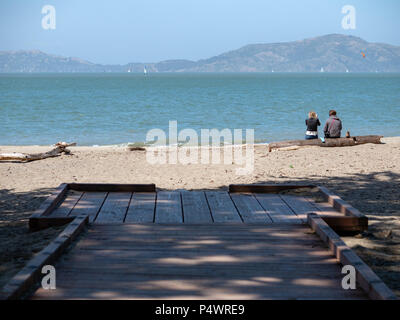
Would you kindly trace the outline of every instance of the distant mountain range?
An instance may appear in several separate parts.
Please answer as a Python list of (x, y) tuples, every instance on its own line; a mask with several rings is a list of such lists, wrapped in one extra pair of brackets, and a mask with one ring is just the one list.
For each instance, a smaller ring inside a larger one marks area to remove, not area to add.
[(217, 56), (197, 61), (183, 60), (171, 60), (154, 63), (129, 63), (125, 65), (102, 65), (76, 58), (69, 58), (47, 54), (40, 51), (0, 51), (0, 73), (67, 72), (143, 72), (145, 66), (148, 72), (283, 72), (347, 72), (400, 72), (400, 47), (381, 43), (370, 43), (358, 37), (336, 34), (322, 36), (293, 42), (262, 44), (252, 44), (233, 51), (227, 52)]

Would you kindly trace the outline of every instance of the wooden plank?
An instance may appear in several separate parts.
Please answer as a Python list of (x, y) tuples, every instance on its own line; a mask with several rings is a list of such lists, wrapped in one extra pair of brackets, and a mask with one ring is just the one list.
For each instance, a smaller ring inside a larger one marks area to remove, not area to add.
[[(268, 262), (260, 262), (253, 265), (239, 266), (231, 266), (231, 263), (215, 263), (203, 260), (207, 265), (206, 269), (203, 265), (193, 263), (192, 265), (183, 263), (179, 266), (179, 276), (183, 278), (189, 278), (195, 276), (199, 276), (216, 280), (226, 278), (227, 270), (239, 273), (244, 277), (250, 277), (255, 273), (259, 272), (261, 267), (268, 269), (268, 276), (278, 276), (282, 279), (293, 279), (293, 272), (296, 271), (296, 276), (306, 276), (314, 273), (313, 279), (343, 279), (341, 275), (338, 271), (336, 259), (332, 259), (324, 263), (318, 263), (310, 264), (307, 269), (303, 267), (307, 260), (291, 265), (290, 262), (285, 264), (277, 262), (272, 264)], [(169, 274), (172, 275), (176, 274), (177, 266), (171, 266), (166, 263), (157, 267), (151, 266), (152, 259), (146, 259), (143, 261), (139, 259), (124, 260), (114, 259), (114, 263), (110, 259), (110, 255), (102, 259), (95, 259), (92, 264), (83, 257), (74, 257), (72, 262), (68, 260), (68, 264), (63, 267), (63, 272), (68, 273), (68, 278), (64, 277), (65, 280), (81, 280), (87, 284), (98, 277), (96, 273), (100, 266), (104, 268), (103, 276), (96, 279), (99, 281), (103, 280), (124, 281), (121, 275), (127, 276), (138, 279), (146, 277), (158, 277)], [(172, 256), (178, 260), (182, 258), (170, 253), (164, 254), (159, 258)], [(122, 271), (122, 266), (135, 264), (135, 269), (126, 269)], [(185, 265), (191, 268), (184, 268)], [(85, 275), (84, 280), (81, 274)]]
[(89, 223), (93, 222), (97, 215), (107, 195), (107, 192), (85, 192), (73, 209), (70, 214), (70, 216), (85, 215), (89, 215)]
[(121, 223), (124, 221), (126, 213), (127, 212), (132, 193), (128, 192), (110, 192), (107, 197), (100, 211), (97, 216), (93, 223)]
[(70, 191), (65, 199), (60, 205), (59, 207), (52, 212), (50, 216), (53, 218), (56, 217), (67, 217), (70, 213), (83, 194), (83, 192), (75, 191)]
[(195, 224), (200, 223), (213, 223), (211, 214), (206, 198), (205, 193), (200, 191), (182, 191), (181, 193), (183, 209), (184, 219), (184, 223), (191, 223)]
[[(108, 232), (101, 233), (101, 232), (93, 234), (93, 238), (97, 237), (99, 241), (102, 240), (104, 235), (111, 236), (110, 245), (112, 241), (117, 244), (126, 244), (137, 241), (150, 243), (156, 241), (159, 237), (164, 238), (166, 245), (169, 241), (173, 241), (181, 236), (177, 235), (177, 233), (190, 231), (195, 233), (200, 238), (193, 240), (193, 243), (198, 243), (200, 248), (203, 240), (206, 245), (208, 242), (212, 243), (215, 238), (209, 236), (206, 230), (202, 230), (198, 233), (196, 229), (176, 229), (175, 231), (165, 232), (158, 230), (142, 232), (139, 229), (137, 235), (127, 238), (117, 232), (112, 233)], [(261, 240), (268, 240), (269, 242), (278, 241), (284, 244), (286, 243), (296, 245), (297, 242), (302, 245), (309, 240), (303, 239), (299, 240), (298, 238), (307, 235), (304, 233), (295, 233), (293, 236), (291, 231), (289, 230), (285, 232), (283, 230), (278, 236), (275, 232), (271, 237), (265, 237), (257, 233), (261, 232), (266, 230), (255, 230), (251, 238), (257, 238)], [(221, 232), (218, 236), (219, 239), (229, 239), (230, 233), (222, 229), (212, 228), (217, 232)], [(239, 241), (245, 241), (249, 239), (248, 234), (241, 235), (239, 233), (235, 238)], [(268, 244), (262, 245), (261, 244), (256, 248), (266, 248)], [(232, 229), (241, 232), (247, 229)], [(132, 230), (120, 228), (122, 230), (128, 230), (125, 232), (132, 232)], [(267, 230), (270, 232), (280, 231), (278, 230), (273, 231), (271, 230)]]
[(307, 214), (310, 213), (314, 213), (317, 211), (315, 207), (308, 201), (303, 197), (299, 196), (287, 195), (280, 195), (280, 196), (283, 200), (297, 215), (303, 222), (307, 222)]
[(33, 226), (35, 227), (31, 230), (38, 230), (45, 229), (51, 227), (53, 227), (62, 226), (71, 222), (75, 217), (76, 216), (58, 217), (51, 217), (44, 216), (46, 217), (38, 218), (30, 218), (29, 224), (35, 225)]
[(312, 205), (316, 208), (317, 212), (316, 213), (320, 216), (329, 216), (344, 217), (344, 215), (336, 210), (334, 207), (327, 202), (316, 202), (309, 198), (306, 198), (311, 204)]
[[(177, 241), (184, 241), (185, 237), (175, 237), (172, 235), (156, 236), (152, 239), (150, 234), (147, 237), (130, 239), (123, 238), (123, 236), (109, 238), (104, 241), (105, 235), (99, 235), (90, 239), (94, 241), (88, 241), (85, 246), (83, 245), (78, 245), (78, 247), (87, 250), (98, 250), (98, 246), (103, 246), (109, 249), (116, 248), (127, 250), (145, 250), (155, 243), (162, 242), (158, 245), (160, 250), (164, 248), (168, 248), (171, 244)], [(229, 242), (229, 238), (233, 234), (227, 234), (215, 238), (204, 236), (201, 237), (201, 241), (196, 242), (194, 239), (192, 243), (182, 244), (181, 248), (189, 247), (201, 249), (204, 245), (211, 244), (215, 247), (222, 247), (227, 250), (231, 249), (235, 250), (234, 246), (247, 247), (242, 243), (249, 240), (249, 237), (237, 237), (236, 242)], [(282, 249), (289, 250), (293, 250), (293, 252), (300, 252), (303, 245), (316, 245), (316, 241), (302, 241), (298, 243), (292, 240), (288, 241), (278, 238), (273, 239), (269, 238), (257, 238), (261, 241), (268, 241), (268, 244), (261, 244), (255, 247), (258, 250), (268, 251), (278, 243), (281, 245)], [(216, 239), (225, 242), (219, 245), (214, 243)], [(192, 232), (198, 236), (194, 229)]]
[(302, 223), (301, 219), (296, 215), (294, 213), (280, 197), (279, 195), (275, 194), (263, 194), (259, 193), (254, 195), (261, 205), (267, 212), (271, 218), (273, 222), (282, 223), (290, 223), (297, 224)]
[(319, 186), (318, 189), (323, 193), (325, 197), (327, 202), (329, 203), (336, 209), (340, 212), (347, 216), (362, 217), (366, 217), (361, 212), (347, 203), (338, 196), (334, 194), (329, 190), (325, 187)]
[[(40, 288), (34, 295), (33, 299), (44, 298), (62, 299), (71, 298), (118, 298), (203, 299), (327, 299), (361, 299), (366, 297), (362, 290), (343, 290), (341, 286), (342, 275), (340, 266), (318, 237), (305, 225), (282, 225), (278, 224), (260, 225), (203, 225), (202, 236), (208, 227), (208, 239), (215, 241), (200, 243), (204, 239), (197, 232), (200, 228), (196, 225), (121, 224), (123, 225), (92, 225), (86, 236), (57, 264), (57, 290), (44, 290)], [(124, 245), (112, 245), (119, 227), (119, 240), (127, 239)], [(174, 241), (165, 241), (165, 234), (174, 236)], [(264, 245), (269, 246), (267, 251), (255, 249)], [(84, 250), (85, 246), (91, 246), (93, 250)], [(268, 239), (278, 240), (270, 244)], [(146, 235), (154, 238), (142, 239)], [(197, 250), (197, 246), (202, 246), (202, 250)], [(242, 238), (237, 239), (238, 233)]]
[[(227, 229), (224, 224), (215, 224), (212, 229), (223, 231), (224, 230), (247, 230), (251, 227), (258, 234), (263, 234), (266, 227), (268, 227), (268, 230), (285, 230), (293, 234), (299, 233), (300, 234), (304, 234), (310, 228), (304, 228), (303, 226), (286, 224), (282, 225), (269, 225), (251, 226), (243, 224), (233, 224)], [(158, 228), (154, 228), (158, 225), (149, 224), (151, 225), (143, 225), (125, 224), (121, 226), (112, 225), (108, 226), (101, 225), (97, 225), (96, 228), (91, 228), (88, 232), (111, 232), (119, 233), (121, 229), (129, 231), (134, 230), (134, 234), (144, 234), (150, 231), (155, 232), (153, 230), (162, 230)], [(167, 232), (175, 233), (181, 230), (201, 230), (205, 232), (209, 232), (210, 228), (209, 224), (184, 225), (177, 223), (178, 224), (163, 226), (162, 231)]]
[[(91, 282), (92, 286), (85, 284), (78, 286), (82, 283), (76, 280), (77, 286), (66, 283), (66, 287), (58, 290), (46, 290), (41, 288), (35, 293), (34, 300), (41, 299), (59, 300), (64, 299), (116, 299), (121, 300), (125, 299), (166, 300), (255, 300), (267, 300), (274, 299), (283, 300), (312, 299), (319, 300), (323, 299), (334, 300), (366, 299), (365, 295), (358, 291), (337, 289), (341, 281), (325, 281), (305, 280), (298, 284), (290, 284), (290, 279), (282, 285), (275, 283), (271, 278), (268, 282), (268, 277), (248, 281), (236, 279), (221, 279), (220, 281), (203, 279), (199, 280), (181, 279), (169, 274), (170, 279), (148, 279), (144, 278), (136, 281), (131, 279), (126, 282), (116, 282), (109, 281), (102, 283)], [(105, 286), (111, 288), (113, 284), (116, 287), (112, 290), (104, 290)]]
[[(85, 265), (85, 268), (97, 267), (91, 263), (103, 261), (106, 264), (112, 265), (113, 261), (106, 261), (111, 254), (117, 262), (126, 262), (145, 263), (151, 260), (155, 261), (160, 256), (165, 255), (165, 251), (177, 258), (192, 259), (181, 262), (185, 264), (196, 264), (196, 259), (206, 262), (207, 258), (210, 266), (218, 267), (224, 264), (223, 257), (219, 261), (216, 255), (223, 252), (225, 256), (235, 256), (238, 258), (245, 257), (254, 263), (249, 269), (257, 267), (257, 263), (267, 263), (273, 265), (278, 265), (284, 263), (288, 265), (302, 264), (306, 262), (310, 264), (323, 264), (332, 262), (335, 258), (327, 251), (326, 246), (319, 241), (310, 242), (295, 246), (285, 245), (282, 246), (280, 242), (274, 242), (265, 248), (254, 250), (247, 250), (235, 248), (235, 246), (242, 247), (249, 245), (253, 245), (259, 239), (248, 239), (241, 243), (239, 241), (230, 243), (229, 246), (213, 245), (210, 243), (199, 249), (194, 245), (190, 246), (185, 246), (179, 245), (180, 242), (187, 241), (187, 234), (185, 239), (179, 238), (167, 245), (160, 245), (161, 239), (145, 246), (140, 241), (118, 246), (112, 246), (108, 247), (106, 241), (101, 241), (96, 248), (88, 249), (88, 244), (76, 247), (77, 251), (73, 258), (67, 259), (70, 266), (82, 258), (80, 266)], [(307, 246), (313, 248), (313, 255), (310, 257), (306, 255), (311, 251)], [(92, 260), (86, 260), (87, 255), (94, 255)], [(242, 268), (240, 264), (232, 267)], [(96, 240), (91, 238), (93, 245)], [(100, 246), (108, 249), (103, 251)], [(226, 238), (220, 240), (227, 242)], [(230, 263), (227, 258), (226, 263)], [(279, 246), (279, 252), (276, 251)]]
[(233, 184), (229, 185), (229, 192), (232, 193), (275, 193), (286, 190), (305, 188), (313, 188), (316, 186), (312, 185), (304, 185), (284, 184), (276, 185), (256, 184)]
[(181, 197), (179, 192), (169, 191), (161, 191), (157, 193), (156, 209), (155, 216), (155, 223), (183, 223), (183, 219), (181, 201)]
[(70, 183), (68, 185), (71, 190), (81, 191), (100, 192), (156, 192), (155, 184), (109, 184), (87, 183)]
[(29, 228), (32, 230), (37, 230), (41, 228), (37, 223), (39, 220), (39, 218), (50, 214), (59, 204), (64, 198), (68, 190), (68, 185), (64, 183), (63, 183), (56, 189), (54, 193), (51, 194), (31, 216), (29, 220)]
[(68, 189), (68, 184), (64, 183), (61, 183), (55, 190), (40, 206), (32, 215), (31, 217), (34, 218), (50, 214), (64, 198), (67, 193)]
[(58, 237), (31, 259), (22, 270), (21, 270), (4, 286), (0, 290), (0, 294), (1, 300), (5, 299), (12, 300), (20, 299), (30, 291), (35, 283), (43, 276), (42, 271), (42, 267), (45, 265), (53, 265), (56, 260), (78, 235), (83, 231), (85, 226), (88, 222), (88, 218), (83, 216), (74, 218), (73, 222), (68, 225), (58, 236)]
[[(202, 252), (194, 257), (189, 255), (181, 255), (174, 252), (169, 252), (167, 247), (163, 253), (148, 249), (143, 256), (140, 251), (132, 251), (132, 256), (127, 258), (116, 256), (112, 253), (119, 253), (123, 250), (115, 249), (110, 252), (86, 251), (82, 253), (87, 255), (74, 256), (69, 259), (64, 260), (65, 264), (63, 270), (74, 270), (89, 273), (94, 270), (94, 274), (99, 265), (106, 269), (107, 267), (107, 273), (112, 273), (119, 269), (121, 265), (135, 265), (135, 269), (124, 270), (124, 273), (128, 273), (132, 275), (140, 273), (148, 273), (153, 275), (177, 272), (176, 265), (180, 265), (182, 268), (179, 273), (180, 276), (200, 275), (206, 276), (206, 273), (199, 272), (199, 268), (195, 267), (207, 264), (207, 271), (209, 278), (217, 276), (217, 274), (226, 274), (226, 270), (235, 271), (241, 271), (242, 276), (250, 276), (260, 270), (260, 266), (267, 267), (270, 277), (272, 273), (279, 274), (281, 278), (284, 278), (286, 273), (295, 271), (298, 276), (303, 275), (308, 275), (312, 272), (319, 276), (323, 275), (327, 277), (335, 275), (337, 266), (337, 259), (332, 257), (330, 259), (316, 258), (312, 260), (306, 259), (294, 261), (294, 263), (289, 259), (270, 261), (266, 256), (275, 254), (276, 250), (269, 252), (256, 252), (263, 257), (258, 260), (253, 256), (237, 256), (237, 252), (232, 251), (223, 255), (228, 261), (228, 256), (235, 257), (235, 260), (247, 260), (250, 264), (246, 266), (242, 265), (235, 265), (229, 262), (215, 261), (215, 256), (222, 253), (224, 249), (207, 252)], [(159, 263), (159, 268), (152, 272), (149, 266), (156, 260), (163, 261), (163, 263)], [(305, 256), (311, 251), (304, 251), (298, 254), (294, 250), (290, 255), (295, 256), (302, 254)], [(309, 269), (303, 269), (305, 264), (309, 265)], [(88, 261), (87, 256), (91, 256), (92, 260)], [(191, 267), (185, 271), (184, 266)], [(98, 253), (102, 255), (102, 258), (97, 257)], [(168, 256), (164, 253), (168, 250)], [(277, 244), (277, 249), (279, 248), (279, 244)]]
[(368, 230), (368, 220), (366, 217), (364, 218), (353, 217), (347, 216), (338, 217), (334, 216), (335, 217), (322, 216), (321, 218), (328, 224), (330, 228), (331, 228), (336, 232), (355, 232), (357, 233), (362, 232)]
[(206, 194), (207, 199), (212, 215), (214, 222), (243, 222), (237, 211), (228, 193), (223, 191), (207, 191)]
[(152, 223), (154, 220), (154, 214), (156, 199), (156, 193), (133, 193), (131, 201), (125, 220), (126, 223)]
[(352, 265), (356, 270), (356, 276), (358, 287), (361, 287), (368, 295), (371, 299), (390, 300), (398, 300), (397, 296), (393, 293), (379, 277), (371, 270), (367, 264), (358, 257), (356, 253), (349, 248), (345, 243), (328, 225), (322, 218), (314, 214), (310, 214), (308, 217), (308, 223), (311, 227), (329, 247), (331, 251), (342, 265)]
[(327, 202), (315, 202), (309, 199), (306, 199), (317, 209), (316, 213), (336, 232), (362, 232), (368, 230), (368, 218), (364, 216), (359, 217), (357, 216), (346, 216), (342, 213), (337, 211), (334, 207)]
[[(316, 247), (313, 251), (326, 252), (326, 247), (319, 247), (321, 243), (310, 241), (306, 241), (299, 244), (291, 242), (282, 242), (278, 240), (260, 239), (256, 239), (259, 241), (268, 241), (268, 244), (264, 245), (249, 244), (249, 239), (239, 239), (235, 242), (229, 242), (228, 237), (216, 238), (207, 238), (202, 241), (209, 244), (207, 248), (207, 244), (187, 244), (183, 245), (179, 242), (185, 242), (188, 238), (159, 238), (155, 241), (150, 240), (146, 241), (138, 239), (135, 241), (114, 240), (107, 238), (108, 242), (104, 238), (96, 237), (87, 242), (78, 245), (77, 249), (87, 253), (94, 251), (98, 251), (101, 247), (116, 251), (122, 251), (126, 253), (136, 251), (151, 251), (155, 258), (162, 253), (159, 251), (169, 250), (174, 251), (170, 247), (177, 247), (181, 249), (191, 249), (193, 255), (212, 254), (217, 254), (216, 250), (223, 250), (228, 255), (235, 252), (242, 252), (248, 250), (253, 251), (252, 247), (257, 247), (258, 249), (254, 251), (255, 255), (253, 260), (262, 258), (256, 256), (259, 252), (266, 255), (271, 254), (277, 255), (276, 250), (277, 245), (282, 252), (278, 254), (283, 258), (287, 258), (289, 256), (306, 255), (310, 252), (310, 248)], [(212, 244), (220, 240), (224, 244)], [(194, 230), (192, 235), (197, 235)], [(157, 244), (157, 248), (153, 247)], [(242, 249), (235, 249), (237, 247)], [(231, 233), (229, 236), (232, 237)], [(213, 250), (210, 249), (212, 246)]]
[(252, 194), (247, 194), (231, 193), (231, 198), (235, 204), (242, 218), (245, 223), (264, 223), (268, 224), (273, 222), (269, 215), (254, 197)]

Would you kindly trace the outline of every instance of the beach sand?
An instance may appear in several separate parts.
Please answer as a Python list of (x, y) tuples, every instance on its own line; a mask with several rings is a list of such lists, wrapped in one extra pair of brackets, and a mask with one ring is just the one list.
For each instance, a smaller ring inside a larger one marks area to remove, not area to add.
[[(0, 286), (15, 273), (36, 252), (57, 235), (60, 229), (54, 228), (30, 234), (27, 227), (27, 218), (61, 182), (118, 183), (155, 183), (159, 189), (226, 189), (230, 183), (311, 183), (325, 186), (337, 194), (369, 217), (370, 225), (369, 231), (354, 237), (343, 237), (346, 241), (400, 297), (400, 137), (382, 139), (385, 144), (377, 145), (368, 144), (353, 147), (333, 148), (308, 147), (295, 150), (276, 151), (269, 153), (265, 145), (255, 145), (254, 171), (248, 175), (240, 176), (236, 174), (237, 164), (178, 164), (152, 165), (146, 162), (146, 151), (128, 151), (122, 147), (71, 147), (72, 154), (28, 163), (20, 163), (6, 162), (0, 163)], [(13, 152), (42, 152), (50, 150), (50, 147), (27, 146), (0, 146), (0, 153)]]

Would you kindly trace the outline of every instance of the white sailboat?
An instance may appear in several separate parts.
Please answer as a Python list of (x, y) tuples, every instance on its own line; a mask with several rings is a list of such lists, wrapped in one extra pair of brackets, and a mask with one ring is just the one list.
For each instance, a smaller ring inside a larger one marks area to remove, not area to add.
[(144, 75), (147, 75), (147, 70), (145, 66), (144, 67)]
[(320, 72), (323, 73), (324, 72), (324, 68), (322, 66)]
[(346, 69), (346, 73), (349, 73), (349, 71), (350, 70)]

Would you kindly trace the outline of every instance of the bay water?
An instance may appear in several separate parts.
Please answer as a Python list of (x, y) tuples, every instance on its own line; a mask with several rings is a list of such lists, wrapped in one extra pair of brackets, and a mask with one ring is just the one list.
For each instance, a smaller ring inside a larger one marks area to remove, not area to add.
[(291, 139), (303, 139), (306, 130), (305, 121), (308, 111), (317, 111), (323, 127), (330, 109), (335, 109), (343, 123), (343, 136), (347, 130), (353, 135), (377, 134), (387, 136), (400, 136), (400, 74), (331, 74), (327, 73), (311, 74), (270, 73), (266, 74), (251, 73), (239, 74), (176, 74), (103, 74), (0, 74), (0, 145), (49, 145), (60, 141), (75, 142), (79, 145), (123, 145), (129, 143), (142, 144), (146, 142), (146, 135), (149, 130), (159, 128), (168, 133), (169, 121), (177, 120), (179, 129), (194, 128), (200, 135), (200, 129), (254, 129), (256, 143), (263, 143)]

